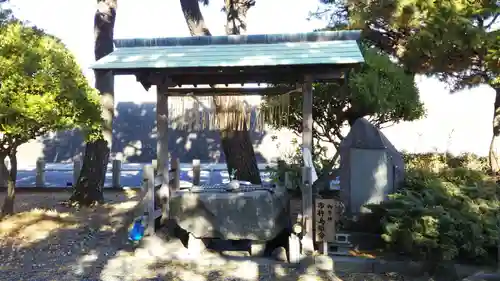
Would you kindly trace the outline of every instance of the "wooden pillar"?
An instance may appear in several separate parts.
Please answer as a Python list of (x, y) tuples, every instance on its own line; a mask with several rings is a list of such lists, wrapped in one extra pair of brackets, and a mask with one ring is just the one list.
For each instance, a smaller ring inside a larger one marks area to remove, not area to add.
[(121, 167), (122, 165), (121, 160), (114, 159), (112, 162), (112, 188), (120, 188), (121, 186), (120, 179), (121, 171)]
[(155, 207), (154, 192), (155, 188), (154, 183), (154, 170), (153, 165), (145, 165), (143, 168), (143, 178), (146, 180), (142, 187), (142, 192), (141, 192), (144, 196), (143, 200), (145, 201), (144, 206), (144, 214), (147, 215), (147, 227), (144, 233), (148, 235), (153, 235), (155, 231)]
[(284, 173), (286, 170), (286, 163), (284, 160), (280, 159), (278, 159), (277, 163), (278, 175), (280, 175), (278, 180), (280, 185), (284, 185), (285, 184), (285, 180), (286, 176)]
[(170, 174), (173, 177), (171, 181), (171, 190), (174, 191), (179, 190), (180, 188), (180, 161), (178, 157), (172, 157), (171, 160), (171, 170), (174, 172)]
[(302, 144), (303, 148), (308, 148), (312, 154), (313, 150), (313, 139), (312, 132), (313, 122), (312, 109), (313, 105), (312, 82), (310, 77), (306, 77), (303, 85), (302, 86), (303, 103), (302, 108), (303, 119), (302, 138)]
[[(302, 185), (302, 209), (305, 222), (304, 228), (305, 234), (302, 242), (304, 253), (309, 254), (314, 253), (313, 218), (313, 207), (312, 188), (311, 175), (310, 177), (311, 170), (315, 167), (306, 167), (303, 172), (307, 173), (302, 175), (303, 180)], [(306, 76), (302, 88), (303, 99), (302, 112), (303, 116), (302, 133), (302, 149), (308, 149), (312, 154), (313, 150), (313, 136), (312, 138), (313, 121), (312, 110), (313, 104), (312, 81), (310, 77)]]
[[(73, 186), (75, 186), (77, 184), (78, 180), (81, 170), (82, 166), (82, 162), (81, 155), (79, 155), (75, 157), (73, 161)], [(107, 165), (106, 168), (107, 170)]]
[(45, 162), (43, 158), (44, 157), (41, 157), (37, 159), (36, 164), (36, 187), (44, 187), (45, 185)]
[(193, 186), (197, 186), (200, 185), (200, 176), (201, 172), (200, 161), (199, 159), (193, 159), (192, 164), (193, 179), (192, 182)]
[[(167, 87), (157, 86), (157, 101), (156, 110), (157, 132), (157, 169), (158, 175), (165, 174), (168, 176), (168, 89)], [(167, 173), (163, 173), (165, 170)]]
[(159, 195), (162, 206), (162, 221), (164, 222), (169, 219), (169, 199), (170, 195), (169, 184), (169, 173), (168, 150), (168, 86), (158, 85), (157, 88), (157, 102), (156, 109), (157, 119), (156, 117), (157, 125), (157, 173), (161, 178), (161, 186), (159, 191)]

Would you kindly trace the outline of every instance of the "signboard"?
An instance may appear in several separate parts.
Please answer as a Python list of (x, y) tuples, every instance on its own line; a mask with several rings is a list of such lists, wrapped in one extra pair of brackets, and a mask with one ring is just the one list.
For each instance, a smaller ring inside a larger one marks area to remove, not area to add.
[(335, 213), (335, 199), (315, 199), (315, 218), (314, 222), (315, 224), (315, 241), (318, 242), (322, 241), (331, 242), (335, 242), (335, 220), (336, 222)]

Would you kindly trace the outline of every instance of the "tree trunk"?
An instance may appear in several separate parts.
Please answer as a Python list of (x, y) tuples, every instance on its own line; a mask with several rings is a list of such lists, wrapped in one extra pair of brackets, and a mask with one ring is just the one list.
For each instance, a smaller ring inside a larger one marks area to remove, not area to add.
[[(227, 96), (214, 96), (214, 102), (216, 105), (216, 110), (217, 120), (219, 124), (224, 124), (221, 129), (221, 143), (228, 167), (228, 172), (230, 175), (234, 174), (236, 179), (244, 181), (248, 181), (254, 184), (261, 184), (261, 180), (253, 147), (250, 134), (247, 127), (246, 114), (242, 114), (246, 111), (240, 100)], [(246, 15), (250, 7), (253, 6), (254, 0), (225, 0), (226, 24), (226, 35), (237, 35), (246, 30)]]
[(191, 36), (210, 36), (211, 34), (205, 22), (199, 6), (198, 0), (180, 0), (181, 8), (185, 18), (188, 28), (190, 32)]
[(316, 192), (322, 188), (320, 187), (328, 186), (330, 179), (330, 173), (335, 165), (340, 155), (338, 148), (336, 152), (330, 161), (324, 166), (322, 171), (318, 178), (313, 184), (313, 191)]
[[(3, 217), (7, 215), (13, 215), (14, 211), (15, 189), (17, 176), (17, 158), (16, 154), (17, 150), (15, 148), (9, 155), (11, 166), (10, 170), (8, 171), (7, 184), (7, 196), (5, 197), (0, 217)], [(0, 160), (2, 161), (6, 160), (4, 155)]]
[(5, 164), (5, 157), (2, 158), (4, 159), (0, 159), (0, 187), (5, 188), (7, 187), (8, 181), (8, 174), (9, 172), (6, 165)]
[(83, 160), (83, 166), (77, 182), (76, 187), (70, 199), (70, 202), (78, 203), (84, 206), (91, 206), (97, 203), (101, 203), (104, 201), (103, 194), (104, 182), (107, 169), (109, 154), (109, 150), (106, 141), (102, 140), (99, 140), (94, 142), (89, 142), (86, 144), (85, 157)]
[(216, 115), (217, 121), (220, 127), (221, 144), (226, 160), (229, 174), (234, 175), (236, 179), (243, 181), (248, 181), (254, 184), (261, 184), (261, 180), (260, 175), (256, 161), (255, 156), (248, 129), (244, 106), (241, 101), (237, 98), (229, 96), (215, 96), (214, 101), (216, 108)]
[[(70, 202), (82, 205), (92, 205), (103, 201), (103, 189), (105, 180), (105, 176), (110, 153), (112, 136), (112, 124), (114, 112), (114, 77), (112, 73), (108, 71), (99, 71), (95, 70), (95, 88), (100, 92), (103, 122), (102, 129), (103, 139), (87, 143), (81, 172), (78, 180), (74, 185), (75, 187), (74, 192), (70, 199)], [(117, 0), (97, 0), (97, 9), (94, 18), (94, 35), (95, 43), (94, 52), (96, 61), (111, 53), (114, 48), (113, 42), (114, 34), (114, 27), (116, 16)]]
[(255, 0), (225, 0), (226, 24), (226, 35), (232, 35), (241, 34), (242, 31), (246, 31), (246, 16), (249, 9), (255, 5)]
[(489, 152), (489, 160), (490, 168), (492, 173), (497, 174), (500, 169), (500, 165), (497, 150), (499, 148), (500, 138), (500, 87), (495, 88), (495, 93), (494, 110), (492, 123), (493, 133), (490, 145)]
[[(221, 138), (221, 144), (226, 160), (229, 174), (235, 176), (235, 179), (243, 181), (248, 181), (254, 184), (261, 184), (261, 180), (259, 170), (258, 168), (254, 151), (246, 124), (245, 124), (241, 130), (235, 130), (225, 129), (220, 132)], [(218, 114), (218, 120), (220, 115), (225, 115), (223, 114)]]
[[(235, 177), (239, 180), (249, 181), (256, 184), (260, 184), (261, 180), (254, 151), (249, 132), (244, 119), (244, 114), (234, 114), (234, 110), (242, 110), (241, 105), (241, 101), (228, 96), (214, 96), (214, 102), (216, 105), (216, 117), (219, 124), (225, 124), (220, 128), (221, 132), (221, 143), (230, 175), (236, 170)], [(245, 20), (248, 9), (253, 5), (254, 1), (248, 0), (226, 0), (225, 8), (227, 21), (226, 30), (227, 34), (240, 34), (240, 31), (246, 29)], [(212, 35), (211, 34), (205, 23), (199, 7), (198, 0), (180, 0), (182, 10), (187, 24), (192, 36)], [(231, 114), (225, 111), (230, 107)]]

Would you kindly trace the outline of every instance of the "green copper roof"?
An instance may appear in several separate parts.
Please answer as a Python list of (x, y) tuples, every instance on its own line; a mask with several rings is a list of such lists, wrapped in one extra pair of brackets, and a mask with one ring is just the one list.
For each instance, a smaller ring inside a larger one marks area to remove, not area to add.
[(357, 43), (360, 35), (360, 31), (331, 31), (329, 32), (319, 32), (288, 34), (249, 35), (225, 36), (208, 36), (169, 38), (141, 39), (124, 39), (115, 41), (116, 50), (112, 53), (98, 61), (91, 67), (94, 69), (106, 69), (119, 70), (149, 68), (177, 69), (182, 68), (242, 67), (249, 66), (305, 65), (352, 64), (362, 63), (364, 60)]

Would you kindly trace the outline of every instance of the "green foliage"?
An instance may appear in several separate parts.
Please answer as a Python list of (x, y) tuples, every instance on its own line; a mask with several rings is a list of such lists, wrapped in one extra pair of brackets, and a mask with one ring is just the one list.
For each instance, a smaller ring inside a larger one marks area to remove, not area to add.
[(485, 57), (484, 63), (484, 67), (487, 71), (487, 77), (489, 77), (489, 84), (496, 88), (500, 88), (500, 29), (488, 34), (489, 38), (486, 42), (488, 43), (487, 53)]
[(404, 1), (394, 0), (372, 1), (334, 0), (319, 0), (328, 7), (315, 13), (319, 17), (330, 17), (330, 29), (346, 28), (362, 30), (364, 40), (384, 51), (394, 58), (407, 72), (437, 77), (448, 84), (452, 92), (485, 84), (489, 85), (497, 91), (494, 107), (493, 137), (490, 148), (490, 169), (497, 171), (499, 160), (495, 152), (500, 131), (500, 109), (500, 30), (498, 26), (500, 22), (500, 3), (496, 0), (473, 1), (465, 0), (410, 0)]
[(11, 19), (0, 22), (0, 124), (1, 141), (0, 153), (7, 154), (13, 151), (21, 144), (52, 131), (76, 128), (81, 128), (86, 132), (89, 139), (99, 137), (100, 119), (100, 107), (97, 93), (91, 88), (74, 58), (61, 41), (37, 28), (28, 26), (15, 19)]
[[(277, 182), (281, 178), (285, 179), (285, 174), (288, 173), (291, 184), (291, 189), (297, 191), (299, 190), (299, 186), (302, 180), (301, 173), (301, 168), (304, 164), (302, 151), (297, 139), (293, 138), (290, 143), (294, 149), (280, 156), (285, 165), (282, 167), (267, 167), (266, 171), (270, 173), (270, 177), (273, 182)], [(318, 174), (322, 173), (325, 166), (328, 161), (326, 154), (327, 150), (326, 147), (315, 145), (314, 149), (315, 153), (313, 156), (313, 162), (315, 170)], [(281, 145), (280, 143), (276, 143), (276, 147), (279, 151)]]
[(423, 169), (433, 171), (438, 171), (444, 168), (456, 168), (463, 167), (472, 170), (487, 172), (488, 168), (488, 161), (486, 157), (480, 157), (471, 153), (465, 153), (458, 155), (453, 155), (449, 153), (424, 153), (414, 154), (405, 152), (401, 152), (407, 169)]
[(397, 123), (401, 121), (413, 121), (424, 117), (424, 107), (419, 98), (419, 92), (414, 81), (414, 77), (405, 73), (403, 69), (392, 62), (389, 57), (376, 48), (368, 47), (363, 47), (363, 52), (365, 63), (359, 71), (353, 70), (349, 77), (349, 96), (351, 105), (360, 113), (359, 115), (372, 117), (372, 122), (379, 126), (389, 123)]
[(459, 0), (447, 1), (443, 0), (437, 1), (418, 0), (402, 1), (392, 0), (380, 1), (320, 0), (329, 7), (314, 14), (323, 17), (330, 17), (330, 28), (343, 28), (362, 29), (365, 40), (396, 58), (411, 73), (438, 74), (441, 79), (450, 83), (454, 90), (478, 85), (482, 83), (487, 83), (493, 86), (497, 84), (499, 71), (498, 58), (498, 53), (500, 42), (498, 35), (499, 31), (494, 29), (500, 17), (500, 9), (497, 0), (477, 1)]
[[(405, 74), (403, 70), (392, 62), (389, 57), (377, 49), (362, 47), (366, 62), (361, 68), (350, 71), (348, 83), (339, 80), (337, 83), (319, 84), (313, 84), (313, 115), (315, 126), (312, 137), (316, 140), (336, 144), (343, 138), (343, 128), (347, 126), (357, 118), (367, 117), (378, 127), (403, 121), (412, 121), (424, 116), (424, 107), (419, 98), (418, 90), (413, 80), (413, 76)], [(266, 121), (276, 128), (286, 127), (297, 133), (301, 133), (302, 127), (302, 95), (292, 94), (288, 106), (288, 112), (284, 114), (280, 111), (272, 112), (272, 108), (282, 105), (282, 97), (268, 96), (263, 106), (263, 110), (270, 112), (272, 116)]]
[[(455, 259), (461, 259), (478, 262), (487, 260), (495, 252), (498, 241), (498, 225), (500, 188), (493, 179), (481, 171), (463, 167), (451, 167), (447, 164), (455, 165), (479, 158), (468, 155), (461, 155), (450, 161), (451, 156), (446, 154), (436, 155), (427, 154), (423, 155), (412, 155), (406, 154), (405, 159), (409, 167), (403, 188), (398, 192), (391, 195), (389, 200), (379, 205), (368, 206), (381, 221), (383, 228), (383, 238), (392, 249), (418, 258), (450, 260)], [(442, 163), (441, 168), (433, 170), (436, 162)]]

